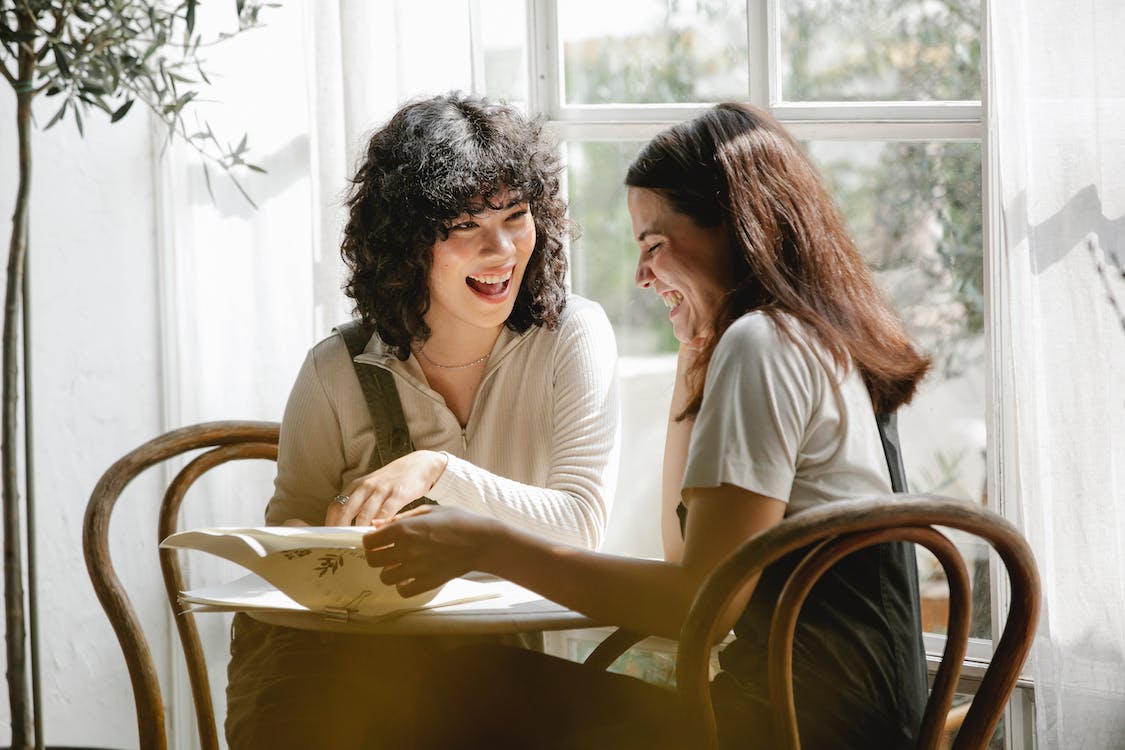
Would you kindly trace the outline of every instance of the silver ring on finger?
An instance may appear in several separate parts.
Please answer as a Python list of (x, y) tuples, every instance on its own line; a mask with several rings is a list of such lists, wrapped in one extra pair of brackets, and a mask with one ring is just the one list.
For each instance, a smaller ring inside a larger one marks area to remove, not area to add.
[(342, 494), (338, 494), (333, 498), (333, 502), (342, 506), (346, 506), (350, 499), (348, 495)]

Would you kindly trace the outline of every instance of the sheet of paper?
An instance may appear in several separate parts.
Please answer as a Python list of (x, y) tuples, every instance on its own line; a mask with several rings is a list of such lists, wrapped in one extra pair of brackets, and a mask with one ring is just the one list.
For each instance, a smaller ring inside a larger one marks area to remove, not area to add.
[(418, 608), (435, 597), (438, 592), (433, 591), (403, 600), (395, 588), (379, 581), (379, 571), (367, 565), (362, 548), (362, 538), (367, 529), (354, 527), (280, 527), (205, 528), (177, 533), (163, 540), (162, 547), (205, 551), (235, 562), (271, 584), (297, 603), (312, 611), (347, 611), (365, 615), (376, 615), (389, 611)]
[[(280, 591), (266, 580), (254, 574), (249, 574), (228, 583), (199, 589), (181, 592), (180, 600), (194, 611), (241, 611), (260, 610), (298, 612), (318, 611), (306, 607)], [(365, 618), (385, 616), (421, 609), (430, 609), (502, 597), (502, 590), (494, 584), (465, 579), (454, 579), (433, 593), (426, 602), (419, 605), (410, 604), (415, 598), (405, 599), (401, 597), (383, 609), (362, 606), (348, 611), (350, 616)]]

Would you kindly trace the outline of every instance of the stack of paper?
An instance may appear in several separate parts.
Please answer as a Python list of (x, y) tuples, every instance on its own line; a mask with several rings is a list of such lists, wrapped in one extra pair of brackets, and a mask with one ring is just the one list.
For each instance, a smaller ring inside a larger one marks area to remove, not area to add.
[(181, 601), (194, 611), (244, 611), (311, 612), (342, 619), (362, 619), (379, 618), (415, 610), (496, 597), (497, 589), (479, 581), (456, 579), (437, 589), (409, 598), (402, 597), (395, 588), (379, 581), (379, 571), (367, 565), (362, 548), (363, 527), (241, 527), (237, 528), (207, 528), (177, 533), (164, 540), (161, 547), (202, 550), (235, 562), (252, 574), (223, 585), (182, 592)]

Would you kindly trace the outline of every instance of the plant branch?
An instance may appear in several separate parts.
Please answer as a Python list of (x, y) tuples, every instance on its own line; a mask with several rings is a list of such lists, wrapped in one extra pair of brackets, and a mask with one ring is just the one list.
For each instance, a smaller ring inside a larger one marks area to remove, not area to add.
[[(19, 176), (9, 249), (4, 307), (2, 361), (3, 370), (0, 413), (0, 465), (2, 469), (4, 554), (6, 648), (12, 748), (30, 748), (33, 734), (29, 709), (26, 656), (26, 638), (17, 457), (18, 451), (18, 341), (19, 305), (28, 244), (28, 223), (31, 171), (31, 92), (16, 86), (17, 108), (16, 113), (19, 159)], [(18, 62), (18, 80), (30, 82), (34, 76), (37, 59), (22, 44)], [(20, 31), (27, 31), (29, 18), (17, 15)]]
[(0, 71), (2, 71), (4, 77), (14, 89), (18, 87), (18, 82), (15, 76), (11, 73), (6, 64), (0, 61)]

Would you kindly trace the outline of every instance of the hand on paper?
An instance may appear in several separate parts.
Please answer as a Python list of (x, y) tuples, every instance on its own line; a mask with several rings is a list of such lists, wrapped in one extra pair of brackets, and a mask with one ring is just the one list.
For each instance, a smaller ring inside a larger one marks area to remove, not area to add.
[(373, 472), (353, 480), (343, 490), (341, 495), (348, 498), (347, 503), (332, 502), (327, 509), (325, 525), (370, 525), (375, 520), (384, 520), (392, 517), (406, 505), (429, 492), (444, 471), (447, 461), (447, 455), (435, 451), (418, 450), (393, 461)]
[(368, 564), (383, 569), (379, 577), (386, 585), (396, 585), (403, 596), (412, 596), (434, 588), (473, 570), (481, 570), (481, 557), (488, 546), (493, 532), (500, 524), (494, 519), (455, 508), (436, 506), (423, 506), (388, 520), (376, 522), (376, 530), (364, 535), (364, 547)]

